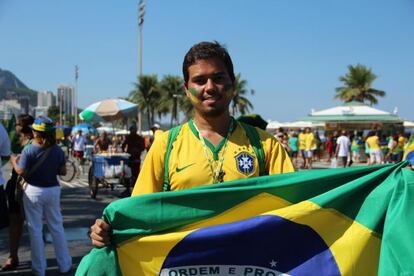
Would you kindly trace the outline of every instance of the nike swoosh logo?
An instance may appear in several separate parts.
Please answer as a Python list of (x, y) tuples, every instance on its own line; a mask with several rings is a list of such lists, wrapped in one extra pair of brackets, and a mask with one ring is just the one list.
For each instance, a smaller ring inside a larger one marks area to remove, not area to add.
[(196, 163), (191, 163), (193, 164), (190, 164), (180, 168), (178, 167), (176, 168), (176, 172), (180, 172), (189, 167), (195, 164)]

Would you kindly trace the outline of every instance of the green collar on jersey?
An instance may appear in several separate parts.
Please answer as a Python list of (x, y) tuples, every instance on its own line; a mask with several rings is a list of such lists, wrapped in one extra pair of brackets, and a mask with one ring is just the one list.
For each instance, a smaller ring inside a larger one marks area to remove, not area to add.
[[(218, 154), (226, 142), (226, 138), (224, 136), (219, 143), (215, 147), (208, 139), (204, 138), (205, 143), (208, 149), (210, 149), (213, 154), (213, 156), (214, 160), (218, 160)], [(188, 120), (188, 124), (191, 130), (197, 139), (201, 139), (199, 137), (199, 133), (194, 123), (193, 119)], [(236, 128), (237, 124), (233, 117), (231, 117), (231, 120), (233, 120), (233, 125), (232, 129), (228, 130), (232, 133)]]

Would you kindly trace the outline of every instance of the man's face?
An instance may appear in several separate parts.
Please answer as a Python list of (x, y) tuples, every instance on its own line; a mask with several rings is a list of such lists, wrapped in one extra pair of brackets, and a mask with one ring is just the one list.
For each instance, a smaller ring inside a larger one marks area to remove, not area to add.
[(216, 117), (228, 111), (229, 105), (234, 96), (234, 87), (226, 68), (222, 61), (216, 58), (210, 58), (212, 59), (199, 60), (188, 68), (189, 78), (186, 88), (186, 94), (198, 114), (210, 117)]
[(15, 125), (16, 133), (19, 134), (21, 133), (23, 127), (22, 126), (22, 122), (19, 120), (17, 120)]

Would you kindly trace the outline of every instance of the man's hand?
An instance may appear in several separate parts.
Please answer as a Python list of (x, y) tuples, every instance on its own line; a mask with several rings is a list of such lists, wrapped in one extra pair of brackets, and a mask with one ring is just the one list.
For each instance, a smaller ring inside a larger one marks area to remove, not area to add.
[(110, 245), (110, 235), (112, 231), (112, 230), (111, 226), (101, 219), (96, 219), (96, 220), (95, 224), (91, 226), (90, 231), (91, 231), (90, 236), (93, 245), (96, 247), (100, 248), (104, 246)]

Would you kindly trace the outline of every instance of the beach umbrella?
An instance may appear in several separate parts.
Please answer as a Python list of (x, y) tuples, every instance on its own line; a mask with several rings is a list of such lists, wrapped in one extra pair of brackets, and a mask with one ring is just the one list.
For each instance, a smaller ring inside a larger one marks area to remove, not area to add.
[(72, 129), (71, 134), (74, 135), (80, 130), (82, 130), (82, 134), (85, 135), (97, 135), (98, 133), (98, 132), (91, 124), (87, 123), (80, 123), (82, 124), (75, 125)]
[(133, 115), (136, 115), (137, 111), (137, 105), (128, 101), (121, 99), (105, 99), (107, 100), (100, 101), (89, 106), (79, 114), (80, 119), (87, 121), (97, 121), (104, 120), (109, 121), (117, 119), (126, 118)]

